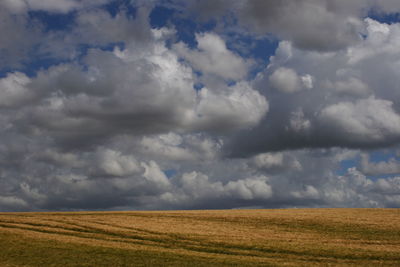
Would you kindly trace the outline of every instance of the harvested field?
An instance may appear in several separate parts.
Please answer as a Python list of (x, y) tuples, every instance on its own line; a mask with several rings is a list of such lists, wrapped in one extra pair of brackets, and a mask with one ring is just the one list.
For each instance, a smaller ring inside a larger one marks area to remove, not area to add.
[(142, 212), (81, 212), (59, 213), (0, 213), (0, 266), (328, 266), (400, 266), (400, 210), (392, 209), (291, 209), (289, 210), (233, 210)]

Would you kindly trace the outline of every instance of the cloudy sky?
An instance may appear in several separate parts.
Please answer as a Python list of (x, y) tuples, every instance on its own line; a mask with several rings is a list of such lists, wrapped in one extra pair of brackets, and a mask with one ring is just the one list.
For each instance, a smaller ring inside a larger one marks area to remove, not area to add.
[(237, 208), (347, 207), (400, 207), (400, 2), (395, 0), (187, 0), (0, 0), (0, 211), (191, 209)]

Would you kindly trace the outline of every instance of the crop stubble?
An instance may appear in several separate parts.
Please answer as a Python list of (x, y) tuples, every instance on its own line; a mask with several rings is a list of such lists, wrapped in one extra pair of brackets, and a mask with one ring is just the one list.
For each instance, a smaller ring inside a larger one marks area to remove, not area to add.
[(229, 210), (195, 211), (115, 212), (26, 213), (0, 213), (0, 266), (264, 266), (359, 265), (366, 266), (371, 265), (400, 266), (400, 211), (395, 209), (289, 209), (287, 210)]

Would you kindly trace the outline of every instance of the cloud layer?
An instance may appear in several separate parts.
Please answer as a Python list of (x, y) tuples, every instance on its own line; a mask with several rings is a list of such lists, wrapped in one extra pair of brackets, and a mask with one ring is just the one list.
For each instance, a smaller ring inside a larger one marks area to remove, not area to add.
[[(135, 1), (77, 1), (73, 0), (45, 1), (26, 0), (0, 2), (0, 32), (4, 37), (0, 47), (0, 210), (161, 209), (275, 207), (400, 207), (400, 194), (398, 146), (400, 141), (400, 98), (398, 69), (400, 60), (400, 23), (389, 24), (367, 16), (374, 13), (383, 16), (400, 11), (397, 1), (234, 1), (153, 1), (149, 2)], [(268, 58), (261, 58), (256, 44), (276, 43), (277, 47), (268, 52)], [(157, 28), (152, 22), (158, 8), (168, 18)], [(51, 26), (55, 15), (63, 17), (67, 22), (58, 28)], [(385, 154), (378, 161), (370, 152)]]

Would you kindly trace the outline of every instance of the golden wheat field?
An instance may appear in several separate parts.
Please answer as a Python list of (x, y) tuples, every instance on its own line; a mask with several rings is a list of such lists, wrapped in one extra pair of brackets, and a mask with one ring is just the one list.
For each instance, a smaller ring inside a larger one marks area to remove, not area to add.
[(400, 266), (400, 210), (392, 209), (290, 209), (286, 210), (231, 210), (197, 211), (129, 212), (82, 212), (60, 213), (0, 213), (0, 266), (355, 266)]

